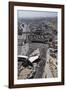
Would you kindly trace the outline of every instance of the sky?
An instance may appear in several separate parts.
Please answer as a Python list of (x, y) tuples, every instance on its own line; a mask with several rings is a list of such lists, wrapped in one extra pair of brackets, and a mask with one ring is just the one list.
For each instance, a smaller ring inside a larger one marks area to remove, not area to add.
[(18, 18), (33, 18), (46, 17), (56, 17), (57, 16), (57, 12), (51, 12), (41, 11), (37, 11), (25, 10), (18, 10), (17, 12)]

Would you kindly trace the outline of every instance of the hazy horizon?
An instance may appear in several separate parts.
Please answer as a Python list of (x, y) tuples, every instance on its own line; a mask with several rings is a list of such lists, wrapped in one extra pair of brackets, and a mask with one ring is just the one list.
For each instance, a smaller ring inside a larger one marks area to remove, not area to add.
[(37, 11), (25, 10), (18, 10), (17, 13), (17, 17), (20, 18), (30, 19), (33, 18), (37, 18), (50, 17), (57, 17), (57, 12), (53, 12), (43, 11)]

